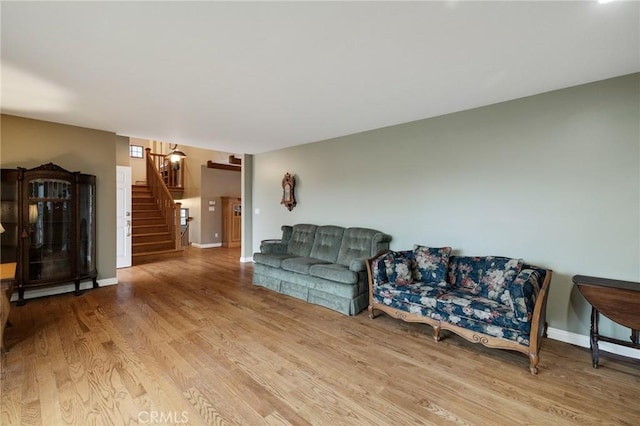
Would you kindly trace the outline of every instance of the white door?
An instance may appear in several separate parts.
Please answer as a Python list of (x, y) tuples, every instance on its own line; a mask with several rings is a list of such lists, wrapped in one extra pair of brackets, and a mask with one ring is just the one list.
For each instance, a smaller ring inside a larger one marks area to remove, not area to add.
[(125, 166), (117, 166), (116, 176), (117, 174), (117, 208), (117, 268), (131, 267), (131, 245), (132, 241), (131, 234), (131, 167)]

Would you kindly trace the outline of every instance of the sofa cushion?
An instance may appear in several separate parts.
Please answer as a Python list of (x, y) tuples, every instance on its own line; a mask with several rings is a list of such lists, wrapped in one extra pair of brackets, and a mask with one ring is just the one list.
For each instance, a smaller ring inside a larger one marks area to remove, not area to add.
[(431, 318), (440, 321), (449, 323), (460, 327), (469, 330), (495, 337), (513, 341), (525, 346), (529, 346), (529, 331), (520, 331), (490, 323), (473, 319), (455, 314), (450, 314), (443, 311), (435, 311), (430, 314)]
[(387, 282), (380, 285), (374, 290), (373, 295), (374, 300), (385, 305), (409, 312), (419, 315), (429, 315), (436, 307), (438, 297), (445, 293), (445, 289), (441, 287), (418, 283), (403, 285), (392, 284)]
[(503, 257), (492, 256), (482, 257), (458, 256), (450, 256), (448, 272), (448, 282), (458, 288), (468, 289), (473, 294), (488, 298), (494, 300), (500, 300), (515, 278), (522, 268), (524, 263), (522, 259), (514, 259)]
[(414, 245), (413, 256), (414, 262), (414, 266), (412, 271), (414, 280), (418, 282), (422, 282), (436, 285), (442, 287), (447, 287), (448, 284), (446, 280), (447, 276), (447, 268), (451, 251), (451, 247), (433, 248), (418, 245)]
[[(474, 294), (471, 289), (459, 288), (441, 295), (437, 300), (436, 310), (439, 312), (445, 312), (450, 315), (455, 315), (472, 319), (477, 321), (495, 325), (499, 327), (529, 332), (530, 324), (525, 324), (517, 320), (515, 313), (509, 305), (509, 300), (504, 301), (508, 303), (490, 299)], [(503, 297), (509, 299), (508, 292)]]
[(413, 261), (410, 256), (406, 256), (401, 253), (395, 252), (390, 252), (388, 256), (384, 260), (387, 279), (389, 283), (399, 285), (405, 285), (413, 283), (413, 275), (412, 273)]
[(253, 258), (254, 262), (258, 264), (262, 264), (270, 266), (276, 268), (280, 268), (283, 260), (294, 257), (293, 255), (287, 254), (272, 254), (254, 253)]
[(344, 228), (336, 226), (319, 226), (316, 231), (310, 257), (320, 259), (332, 263), (336, 262), (340, 248), (344, 232)]
[(530, 265), (524, 265), (523, 268), (511, 284), (509, 288), (509, 294), (512, 302), (516, 317), (519, 321), (526, 322), (530, 322), (533, 314), (536, 301), (545, 279), (547, 271)]
[(316, 277), (325, 279), (336, 282), (347, 284), (356, 284), (358, 281), (358, 274), (355, 272), (350, 270), (347, 266), (336, 264), (317, 264), (310, 267), (309, 274)]
[(307, 257), (291, 257), (293, 258), (284, 259), (282, 262), (282, 269), (289, 271), (307, 275), (309, 274), (309, 270), (311, 266), (319, 264), (327, 264), (328, 262), (318, 259)]
[(336, 263), (347, 266), (349, 266), (352, 259), (364, 259), (376, 254), (376, 249), (384, 237), (389, 237), (379, 231), (363, 228), (347, 228), (344, 232)]
[(288, 242), (287, 252), (293, 255), (303, 257), (309, 257), (311, 252), (317, 227), (316, 225), (304, 224), (298, 224), (293, 226), (292, 232)]

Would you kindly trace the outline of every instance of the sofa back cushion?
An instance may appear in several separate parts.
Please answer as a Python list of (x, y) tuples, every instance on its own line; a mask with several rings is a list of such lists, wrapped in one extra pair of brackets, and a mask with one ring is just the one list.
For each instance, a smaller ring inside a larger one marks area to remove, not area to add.
[(344, 228), (336, 226), (319, 226), (316, 231), (314, 240), (310, 255), (311, 258), (323, 260), (331, 263), (335, 263), (337, 259), (344, 233)]
[(309, 257), (311, 252), (317, 227), (316, 225), (306, 224), (294, 224), (288, 243), (287, 249), (287, 253), (302, 257)]
[(388, 248), (388, 243), (391, 237), (375, 230), (363, 228), (347, 228), (345, 230), (336, 263), (348, 266), (353, 259), (362, 259), (369, 258), (374, 255), (380, 250), (384, 248)]
[(413, 253), (409, 251), (397, 252), (390, 251), (384, 259), (385, 271), (389, 283), (397, 285), (405, 285), (412, 284), (414, 281), (412, 272), (414, 263), (413, 258)]
[(472, 293), (493, 300), (500, 300), (504, 303), (511, 303), (508, 301), (502, 300), (506, 290), (508, 290), (515, 278), (521, 270), (524, 263), (522, 259), (515, 259), (503, 257), (492, 256), (482, 257), (460, 256), (451, 256), (449, 261), (448, 276), (447, 280), (449, 284), (456, 287), (468, 289)]
[(451, 251), (451, 247), (432, 248), (418, 245), (414, 245), (413, 256), (414, 263), (412, 268), (413, 278), (416, 282), (420, 282), (432, 284), (439, 287), (447, 287), (447, 270)]

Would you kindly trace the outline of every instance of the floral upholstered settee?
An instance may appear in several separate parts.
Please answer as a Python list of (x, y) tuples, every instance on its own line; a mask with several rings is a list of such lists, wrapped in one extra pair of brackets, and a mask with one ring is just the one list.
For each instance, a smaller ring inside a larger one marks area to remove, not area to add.
[(355, 315), (365, 309), (369, 301), (366, 262), (368, 258), (389, 247), (390, 236), (376, 230), (364, 228), (346, 228), (328, 225), (297, 224), (293, 226), (282, 226), (282, 239), (262, 241), (259, 253), (253, 254), (254, 268), (253, 283), (257, 285), (319, 305), (324, 306), (347, 315)]
[(433, 327), (435, 340), (439, 342), (441, 330), (449, 330), (469, 340), (490, 347), (519, 351), (530, 356), (530, 372), (536, 375), (542, 338), (546, 333), (546, 302), (552, 271), (525, 264), (521, 259), (490, 256), (483, 257), (451, 256), (451, 247), (432, 248), (415, 245), (414, 250), (397, 252), (386, 251), (368, 260), (367, 264), (369, 277), (369, 312), (372, 320), (376, 309), (405, 321), (426, 323)]

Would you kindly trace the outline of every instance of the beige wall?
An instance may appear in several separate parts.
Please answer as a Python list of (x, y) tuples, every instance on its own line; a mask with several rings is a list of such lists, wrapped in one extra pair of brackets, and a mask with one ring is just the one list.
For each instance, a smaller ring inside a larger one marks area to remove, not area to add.
[[(261, 212), (253, 215), (253, 248), (257, 248), (261, 239), (278, 238), (282, 224), (308, 223), (371, 227), (392, 234), (392, 250), (410, 249), (414, 243), (437, 247), (449, 245), (461, 255), (500, 255), (520, 258), (554, 270), (548, 305), (548, 319), (552, 328), (588, 336), (590, 308), (572, 284), (571, 276), (581, 274), (640, 282), (640, 73), (453, 114), (254, 156), (253, 207)], [(281, 180), (285, 172), (295, 173), (298, 205), (291, 213), (279, 204), (282, 195)], [(603, 320), (602, 329), (627, 340), (629, 331)]]
[(116, 164), (119, 166), (130, 166), (130, 162), (129, 157), (130, 153), (129, 148), (129, 138), (127, 137), (117, 135), (116, 138)]
[[(129, 158), (129, 164), (132, 169), (132, 174), (131, 178), (132, 184), (136, 184), (138, 182), (146, 182), (146, 161), (144, 157), (142, 158)], [(135, 145), (142, 146), (143, 150), (148, 147), (154, 149), (151, 145), (151, 141), (145, 139), (133, 138), (129, 138), (129, 145)]]
[[(189, 229), (190, 242), (197, 244), (206, 244), (207, 235), (203, 236), (203, 220), (209, 220), (208, 214), (203, 217), (202, 206), (203, 186), (204, 188), (202, 170), (206, 168), (207, 161), (222, 162), (227, 162), (229, 153), (215, 151), (194, 147), (179, 145), (178, 148), (186, 154), (185, 163), (185, 192), (182, 200), (180, 200), (185, 208), (189, 208), (189, 214), (194, 219), (190, 222)], [(204, 231), (208, 232), (206, 225)]]
[[(201, 224), (201, 240), (200, 244), (216, 244), (222, 242), (222, 227), (221, 204), (220, 197), (241, 197), (241, 173), (237, 171), (214, 169), (202, 166), (201, 174), (202, 188), (200, 220)], [(210, 201), (216, 205), (209, 205)]]
[(6, 115), (1, 115), (0, 165), (4, 168), (13, 168), (20, 167), (31, 168), (51, 162), (71, 171), (78, 171), (96, 176), (97, 240), (97, 259), (98, 279), (116, 278), (116, 216), (116, 188), (115, 183), (116, 161), (116, 135), (113, 133)]

